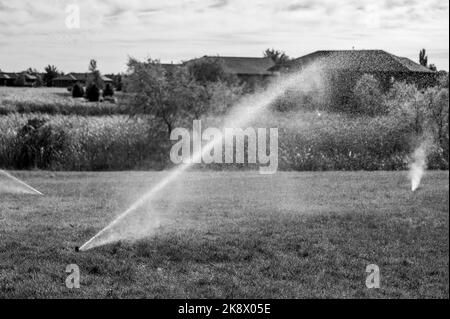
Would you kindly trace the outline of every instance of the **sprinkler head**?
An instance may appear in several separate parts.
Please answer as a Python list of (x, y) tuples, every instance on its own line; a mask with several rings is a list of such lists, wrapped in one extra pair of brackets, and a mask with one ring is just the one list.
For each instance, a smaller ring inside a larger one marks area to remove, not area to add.
[(78, 246), (75, 247), (75, 252), (79, 252), (80, 251)]

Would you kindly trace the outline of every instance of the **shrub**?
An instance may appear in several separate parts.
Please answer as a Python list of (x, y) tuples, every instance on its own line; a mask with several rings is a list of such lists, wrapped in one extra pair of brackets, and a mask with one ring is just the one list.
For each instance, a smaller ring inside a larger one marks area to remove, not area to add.
[(366, 115), (370, 116), (381, 115), (386, 113), (386, 107), (384, 103), (384, 98), (381, 89), (379, 81), (371, 75), (365, 74), (357, 81), (353, 91), (353, 108), (352, 112)]
[(72, 97), (75, 98), (80, 98), (84, 96), (84, 90), (82, 86), (79, 84), (77, 83), (73, 86), (72, 91)]
[(225, 114), (229, 109), (231, 107), (238, 102), (239, 99), (242, 98), (244, 88), (242, 86), (230, 84), (222, 81), (220, 81), (213, 83), (209, 83), (206, 88), (209, 99), (207, 108), (207, 112), (211, 114), (218, 115)]
[(409, 84), (405, 82), (394, 82), (391, 88), (387, 94), (388, 103), (391, 102), (389, 106), (391, 111), (397, 108), (402, 108), (405, 104), (409, 103), (415, 99), (418, 93), (417, 87), (413, 84)]
[(205, 57), (198, 59), (194, 60), (188, 63), (188, 70), (191, 76), (197, 81), (204, 83), (211, 82), (215, 82), (223, 80), (226, 80), (227, 76), (226, 72), (224, 70), (223, 61), (216, 58)]
[(318, 91), (310, 92), (302, 92), (298, 90), (294, 90), (290, 89), (285, 91), (284, 94), (275, 100), (272, 106), (274, 110), (281, 112), (303, 111), (320, 110), (324, 108), (323, 101), (321, 101), (322, 96), (322, 92)]
[(86, 95), (87, 99), (91, 102), (98, 102), (100, 97), (100, 91), (98, 87), (95, 83), (93, 83), (89, 85), (86, 91)]
[(448, 72), (444, 71), (440, 71), (438, 74), (438, 79), (439, 87), (444, 88), (450, 89), (449, 88), (449, 76)]
[(449, 146), (448, 122), (449, 106), (449, 100), (448, 89), (436, 87), (429, 88), (421, 92), (415, 85), (403, 83), (395, 83), (388, 94), (386, 101), (392, 116), (398, 119), (402, 124), (410, 126), (411, 138), (413, 140), (421, 139), (424, 136), (430, 136), (434, 142), (433, 152), (430, 156), (430, 167), (437, 168), (448, 168)]
[(114, 91), (111, 85), (108, 83), (105, 88), (103, 92), (103, 97), (112, 96), (114, 95)]
[(442, 157), (446, 160), (448, 166), (449, 150), (449, 94), (448, 89), (442, 88), (428, 88), (423, 94), (421, 100), (423, 110), (424, 109), (426, 121), (425, 125), (426, 127), (427, 133), (431, 133), (433, 137), (437, 152), (442, 153)]

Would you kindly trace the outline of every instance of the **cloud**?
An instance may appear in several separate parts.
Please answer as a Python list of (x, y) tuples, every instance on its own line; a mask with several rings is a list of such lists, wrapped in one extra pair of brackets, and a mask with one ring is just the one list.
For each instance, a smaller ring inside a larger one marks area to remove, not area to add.
[(284, 9), (287, 11), (294, 11), (307, 10), (311, 9), (315, 7), (315, 3), (312, 1), (298, 1), (287, 5)]
[[(277, 1), (255, 0), (170, 0), (164, 1), (112, 0), (27, 0), (18, 1), (0, 0), (0, 41), (2, 45), (0, 52), (0, 68), (13, 70), (34, 65), (38, 68), (57, 59), (62, 70), (75, 70), (83, 68), (92, 56), (96, 56), (102, 66), (110, 72), (124, 69), (127, 55), (144, 57), (150, 55), (163, 61), (178, 61), (211, 53), (218, 54), (259, 56), (266, 47), (273, 47), (285, 51), (292, 56), (298, 56), (320, 49), (378, 48), (417, 59), (417, 53), (422, 47), (426, 48), (433, 63), (448, 69), (448, 2), (437, 0), (422, 1), (410, 0), (383, 0), (374, 2), (370, 0), (281, 0)], [(80, 5), (81, 30), (70, 30), (65, 27), (65, 5), (74, 3)]]
[(229, 4), (229, 0), (215, 0), (213, 1), (214, 3), (210, 5), (209, 4), (209, 8), (218, 9), (222, 8), (228, 5)]

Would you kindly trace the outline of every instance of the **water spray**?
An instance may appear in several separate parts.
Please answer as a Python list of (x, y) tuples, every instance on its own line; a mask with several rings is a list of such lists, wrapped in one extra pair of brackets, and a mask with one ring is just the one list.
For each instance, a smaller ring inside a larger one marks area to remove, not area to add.
[[(224, 136), (220, 136), (220, 138), (213, 139), (199, 151), (193, 154), (189, 162), (182, 164), (170, 171), (168, 175), (151, 189), (108, 225), (79, 248), (80, 251), (84, 251), (110, 243), (125, 239), (116, 228), (121, 226), (128, 227), (124, 221), (128, 217), (140, 207), (155, 198), (155, 196), (176, 180), (179, 176), (196, 162), (213, 149), (218, 143), (222, 143)], [(268, 108), (271, 103), (288, 89), (296, 86), (300, 88), (307, 81), (311, 81), (311, 77), (307, 77), (304, 70), (303, 72), (290, 75), (284, 78), (280, 78), (269, 86), (265, 91), (256, 93), (249, 97), (245, 98), (232, 108), (228, 115), (225, 118), (223, 127), (227, 127), (238, 128), (246, 125), (258, 115)], [(143, 227), (138, 222), (139, 227)]]
[(22, 181), (10, 174), (3, 170), (0, 170), (0, 173), (8, 178), (12, 180), (21, 186), (25, 188), (25, 190), (32, 193), (33, 194), (35, 194), (43, 196), (43, 194), (34, 188)]
[(424, 140), (419, 146), (412, 155), (413, 162), (409, 165), (409, 176), (411, 183), (411, 190), (414, 192), (419, 188), (421, 180), (425, 173), (427, 166), (427, 155), (430, 144), (429, 140)]

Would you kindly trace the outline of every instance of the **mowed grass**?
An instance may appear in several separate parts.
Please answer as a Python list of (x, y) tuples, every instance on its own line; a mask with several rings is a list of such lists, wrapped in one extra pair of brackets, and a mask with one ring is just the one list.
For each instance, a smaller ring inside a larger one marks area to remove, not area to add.
[[(449, 298), (449, 172), (428, 172), (419, 190), (412, 194), (405, 172), (335, 172), (315, 173), (281, 172), (270, 177), (253, 172), (189, 172), (151, 205), (145, 207), (146, 211), (157, 211), (165, 217), (158, 228), (149, 237), (135, 242), (115, 243), (84, 252), (75, 252), (74, 248), (82, 244), (111, 221), (152, 185), (165, 176), (165, 172), (61, 173), (40, 172), (13, 172), (44, 193), (44, 197), (21, 194), (0, 194), (0, 298), (272, 298)], [(65, 287), (66, 267), (70, 264), (78, 264), (81, 272), (81, 289), (71, 289)], [(366, 267), (369, 263), (378, 265), (381, 273), (381, 288), (366, 289)]]

